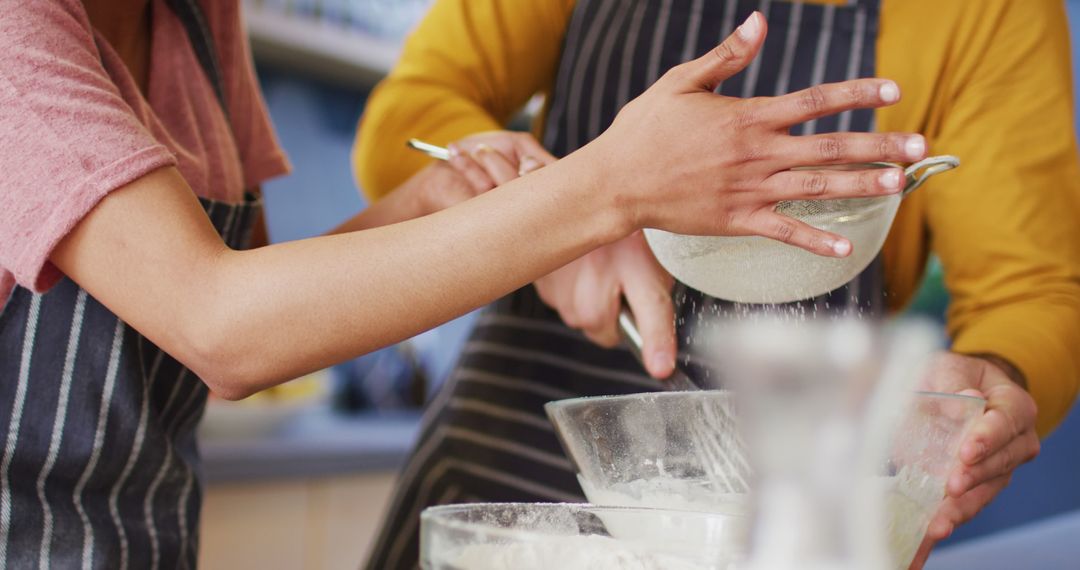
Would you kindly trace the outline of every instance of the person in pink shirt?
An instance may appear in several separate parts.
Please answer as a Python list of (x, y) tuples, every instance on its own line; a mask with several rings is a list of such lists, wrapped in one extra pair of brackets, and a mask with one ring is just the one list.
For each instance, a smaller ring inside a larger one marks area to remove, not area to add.
[(268, 247), (260, 237), (259, 183), (289, 170), (257, 91), (237, 0), (4, 0), (0, 16), (0, 348), (0, 568), (194, 568), (201, 491), (194, 431), (210, 391), (231, 400), (393, 343), (492, 301), (594, 249), (647, 226), (692, 234), (769, 236), (824, 255), (845, 256), (852, 247), (844, 238), (798, 224), (773, 212), (776, 201), (811, 196), (830, 198), (897, 193), (901, 172), (790, 171), (798, 165), (919, 160), (926, 149), (921, 136), (901, 134), (848, 134), (798, 138), (787, 135), (792, 124), (855, 108), (878, 108), (900, 100), (895, 82), (876, 79), (860, 80), (776, 98), (741, 100), (714, 95), (713, 87), (748, 64), (765, 39), (765, 20), (757, 13), (711, 54), (677, 68), (624, 110), (609, 132), (576, 153), (518, 179), (518, 166), (481, 144), (472, 158), (503, 186), (446, 210), (414, 219), (433, 190), (425, 173), (326, 236)]

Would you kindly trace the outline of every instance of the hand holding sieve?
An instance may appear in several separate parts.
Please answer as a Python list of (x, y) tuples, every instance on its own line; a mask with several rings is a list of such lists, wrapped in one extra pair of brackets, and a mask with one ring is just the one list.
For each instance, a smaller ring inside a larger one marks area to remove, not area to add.
[[(681, 282), (713, 297), (741, 303), (778, 304), (813, 298), (830, 292), (848, 283), (867, 267), (881, 250), (903, 198), (921, 186), (931, 177), (958, 167), (960, 161), (954, 156), (939, 156), (926, 159), (905, 169), (906, 185), (902, 193), (870, 198), (784, 201), (777, 204), (775, 210), (779, 213), (821, 229), (842, 235), (852, 243), (853, 249), (849, 256), (842, 258), (825, 258), (777, 241), (755, 236), (723, 237), (681, 235), (653, 229), (645, 229), (646, 239), (661, 265)], [(847, 169), (896, 168), (892, 163), (871, 163), (839, 167)]]

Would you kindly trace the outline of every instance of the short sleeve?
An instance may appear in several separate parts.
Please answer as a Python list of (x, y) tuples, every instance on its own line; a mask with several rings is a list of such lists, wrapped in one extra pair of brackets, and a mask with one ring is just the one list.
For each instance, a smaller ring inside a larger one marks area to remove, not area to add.
[(13, 274), (18, 284), (37, 291), (45, 290), (61, 278), (60, 272), (47, 261), (53, 249), (107, 193), (162, 167), (176, 164), (173, 155), (144, 128), (102, 66), (93, 33), (79, 1), (64, 1), (7, 3), (0, 18), (0, 114), (0, 268)]
[(240, 155), (245, 188), (253, 188), (268, 179), (287, 174), (290, 170), (290, 165), (279, 143), (268, 113), (255, 72), (242, 14), (241, 2), (233, 0), (226, 1), (210, 0), (203, 3), (207, 10), (217, 10), (213, 20), (215, 38), (226, 76), (228, 105), (231, 125)]

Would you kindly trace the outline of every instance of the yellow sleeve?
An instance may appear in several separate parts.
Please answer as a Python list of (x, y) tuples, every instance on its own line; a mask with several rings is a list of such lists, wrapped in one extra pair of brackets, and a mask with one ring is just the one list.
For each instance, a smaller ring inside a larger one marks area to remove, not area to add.
[(427, 158), (406, 148), (404, 143), (413, 136), (442, 146), (473, 133), (502, 128), (534, 94), (547, 90), (552, 82), (574, 0), (437, 0), (423, 21), (406, 42), (401, 58), (389, 77), (381, 83), (369, 98), (353, 151), (354, 174), (367, 196), (373, 199), (384, 196), (430, 162)]
[(962, 167), (925, 190), (925, 216), (931, 248), (941, 257), (951, 301), (947, 324), (957, 352), (965, 353), (993, 353), (1008, 360), (1023, 372), (1039, 408), (1038, 430), (1044, 436), (1066, 416), (1076, 397), (1080, 375), (1080, 162), (1075, 138), (1069, 36), (1064, 5), (1058, 0), (959, 2), (966, 7), (950, 39), (957, 45), (937, 93), (943, 102), (928, 122), (934, 151), (957, 155), (964, 161)]

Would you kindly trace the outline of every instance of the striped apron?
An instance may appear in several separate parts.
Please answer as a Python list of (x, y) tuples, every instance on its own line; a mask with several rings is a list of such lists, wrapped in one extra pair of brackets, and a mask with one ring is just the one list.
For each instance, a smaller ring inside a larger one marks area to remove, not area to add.
[[(419, 512), (427, 506), (459, 502), (504, 501), (583, 501), (580, 486), (542, 409), (545, 402), (571, 397), (622, 394), (658, 390), (658, 385), (626, 349), (605, 350), (590, 343), (582, 334), (566, 327), (530, 285), (491, 305), (480, 317), (453, 374), (427, 412), (419, 440), (404, 471), (381, 534), (367, 568), (373, 570), (417, 568)], [(826, 6), (765, 0), (579, 0), (569, 24), (545, 128), (544, 144), (555, 156), (567, 155), (599, 135), (611, 123), (620, 108), (643, 91), (671, 67), (709, 51), (755, 10), (761, 10), (769, 20), (770, 34), (760, 56), (744, 72), (724, 83), (718, 91), (734, 97), (775, 96), (827, 82), (874, 76), (879, 12), (878, 0), (856, 0), (845, 6)], [(809, 313), (857, 309), (863, 316), (884, 314), (883, 274), (880, 259), (849, 285), (822, 297), (796, 304), (795, 309)], [(694, 322), (706, 315), (751, 311), (761, 308), (718, 301), (681, 286), (675, 290), (681, 358), (689, 357), (687, 344)], [(874, 130), (873, 111), (855, 111), (797, 126), (795, 134)]]
[[(209, 389), (186, 368), (117, 317), (70, 279), (64, 279), (44, 295), (17, 286), (0, 313), (0, 558), (0, 568), (92, 568), (125, 569), (192, 568), (196, 567), (201, 490), (195, 428), (203, 413)], [(202, 199), (202, 203), (215, 228), (231, 248), (245, 248), (261, 205), (253, 199), (235, 205)], [(186, 26), (200, 61), (212, 61), (215, 53), (194, 1), (178, 0), (171, 5)], [(215, 85), (221, 86), (218, 74), (207, 71)]]

